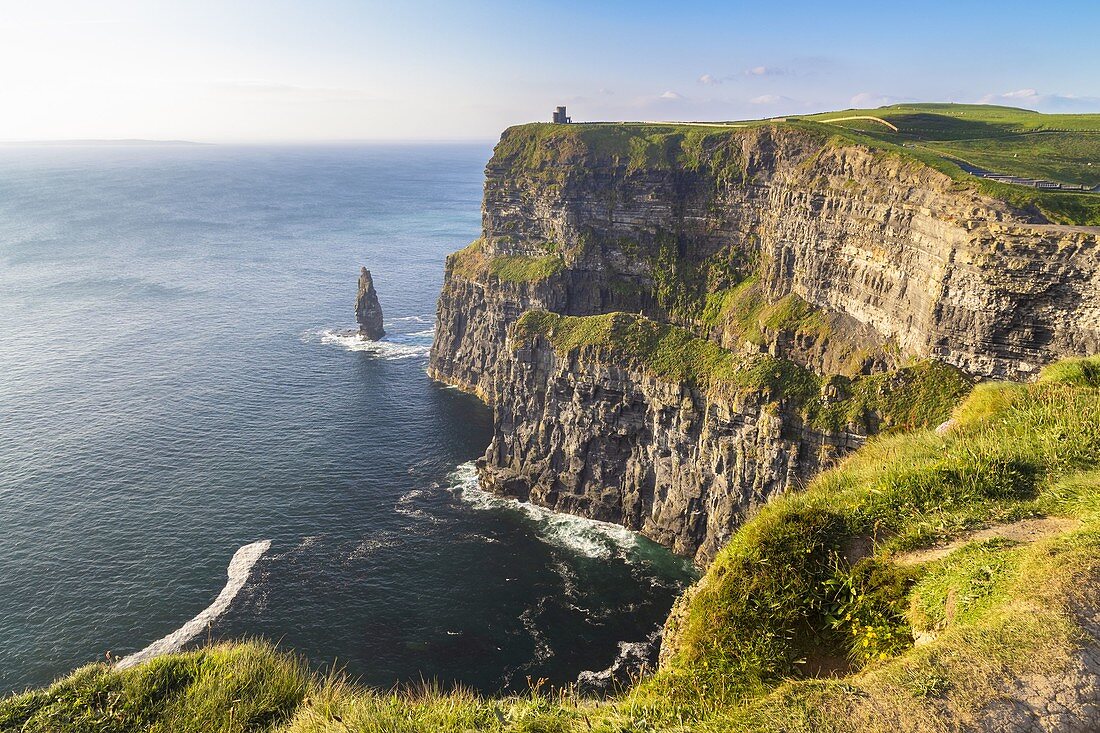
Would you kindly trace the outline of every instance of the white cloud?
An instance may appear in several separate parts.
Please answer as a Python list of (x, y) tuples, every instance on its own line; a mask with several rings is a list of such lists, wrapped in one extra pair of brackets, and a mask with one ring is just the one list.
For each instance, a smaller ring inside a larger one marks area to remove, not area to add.
[[(1035, 100), (1041, 97), (1035, 89), (1031, 88), (1027, 88), (1005, 93), (1000, 97), (1007, 99), (1032, 100)], [(992, 95), (987, 95), (988, 97)]]
[(744, 73), (745, 76), (776, 76), (783, 75), (787, 73), (785, 69), (759, 65), (746, 70)]
[(765, 94), (754, 97), (749, 100), (749, 104), (760, 105), (770, 105), (786, 101), (794, 101), (786, 97), (774, 94)]
[(1069, 94), (1041, 93), (1033, 88), (1023, 88), (999, 94), (987, 94), (978, 101), (982, 104), (993, 104), (1011, 106), (1024, 106), (1042, 111), (1100, 111), (1100, 97), (1082, 96)]
[(898, 97), (872, 92), (862, 92), (853, 96), (849, 102), (849, 106), (855, 108), (869, 108), (887, 106), (899, 103), (904, 100)]
[(683, 95), (671, 90), (667, 90), (660, 95), (660, 99), (669, 100), (679, 100), (684, 99)]
[(781, 68), (758, 65), (745, 70), (740, 75), (730, 76), (717, 76), (707, 73), (700, 76), (697, 81), (701, 84), (711, 86), (716, 85), (720, 85), (728, 81), (734, 80), (742, 76), (747, 77), (767, 77), (784, 75), (790, 73), (786, 70)]

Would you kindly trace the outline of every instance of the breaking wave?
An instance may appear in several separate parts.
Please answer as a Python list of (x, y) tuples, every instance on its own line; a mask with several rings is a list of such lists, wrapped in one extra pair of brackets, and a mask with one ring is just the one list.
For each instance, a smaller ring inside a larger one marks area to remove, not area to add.
[(213, 603), (177, 630), (142, 649), (121, 659), (116, 666), (121, 669), (133, 666), (158, 656), (177, 651), (204, 631), (207, 627), (227, 610), (233, 600), (246, 583), (255, 564), (271, 546), (271, 540), (263, 540), (240, 547), (234, 554), (227, 568), (228, 581)]
[(428, 357), (431, 346), (430, 333), (425, 338), (425, 332), (414, 334), (391, 334), (378, 341), (372, 341), (364, 338), (354, 331), (334, 330), (325, 330), (320, 333), (320, 343), (340, 346), (350, 351), (366, 352), (383, 359), (391, 360)]
[(480, 488), (474, 463), (469, 461), (459, 466), (451, 475), (451, 490), (468, 505), (481, 510), (508, 510), (520, 513), (533, 523), (541, 540), (567, 549), (579, 555), (596, 559), (608, 559), (614, 557), (630, 558), (638, 548), (638, 536), (633, 532), (619, 525), (557, 512), (531, 503), (495, 495)]

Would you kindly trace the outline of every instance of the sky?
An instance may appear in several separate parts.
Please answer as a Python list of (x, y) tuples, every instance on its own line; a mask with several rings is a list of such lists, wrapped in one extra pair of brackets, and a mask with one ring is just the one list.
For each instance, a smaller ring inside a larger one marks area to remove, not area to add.
[(461, 2), (341, 0), (0, 0), (0, 140), (131, 138), (235, 142), (375, 140), (493, 140), (507, 125), (548, 119), (555, 105), (566, 104), (575, 120), (733, 120), (916, 101), (990, 102), (1053, 112), (1100, 112), (1100, 0), (923, 0), (919, 2), (689, 1), (465, 0)]

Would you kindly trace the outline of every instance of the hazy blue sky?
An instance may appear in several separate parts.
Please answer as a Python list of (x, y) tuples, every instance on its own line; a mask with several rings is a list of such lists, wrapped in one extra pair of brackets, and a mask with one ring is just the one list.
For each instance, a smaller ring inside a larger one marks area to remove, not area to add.
[(1100, 111), (1100, 0), (861, 2), (766, 2), (613, 2), (558, 0), (553, 2), (314, 0), (3, 0), (0, 16), (0, 139), (131, 137), (217, 140), (412, 139), (492, 139), (508, 124), (546, 118), (555, 104), (568, 104), (575, 119), (734, 119), (915, 100), (991, 101), (1051, 111)]

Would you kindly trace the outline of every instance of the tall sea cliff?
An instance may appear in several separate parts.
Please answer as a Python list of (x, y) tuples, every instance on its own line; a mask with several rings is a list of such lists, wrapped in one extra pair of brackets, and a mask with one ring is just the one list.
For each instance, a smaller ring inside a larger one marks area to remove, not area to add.
[(809, 125), (777, 123), (735, 128), (645, 125), (528, 125), (507, 129), (486, 168), (482, 237), (448, 259), (429, 374), (480, 396), (494, 408), (494, 437), (478, 467), (486, 488), (561, 510), (623, 524), (705, 564), (749, 513), (779, 492), (798, 486), (879, 431), (938, 424), (972, 383), (986, 376), (1026, 381), (1056, 358), (1100, 351), (1100, 260), (1096, 230), (1051, 224), (1042, 215), (984, 196), (911, 157), (850, 142)]

